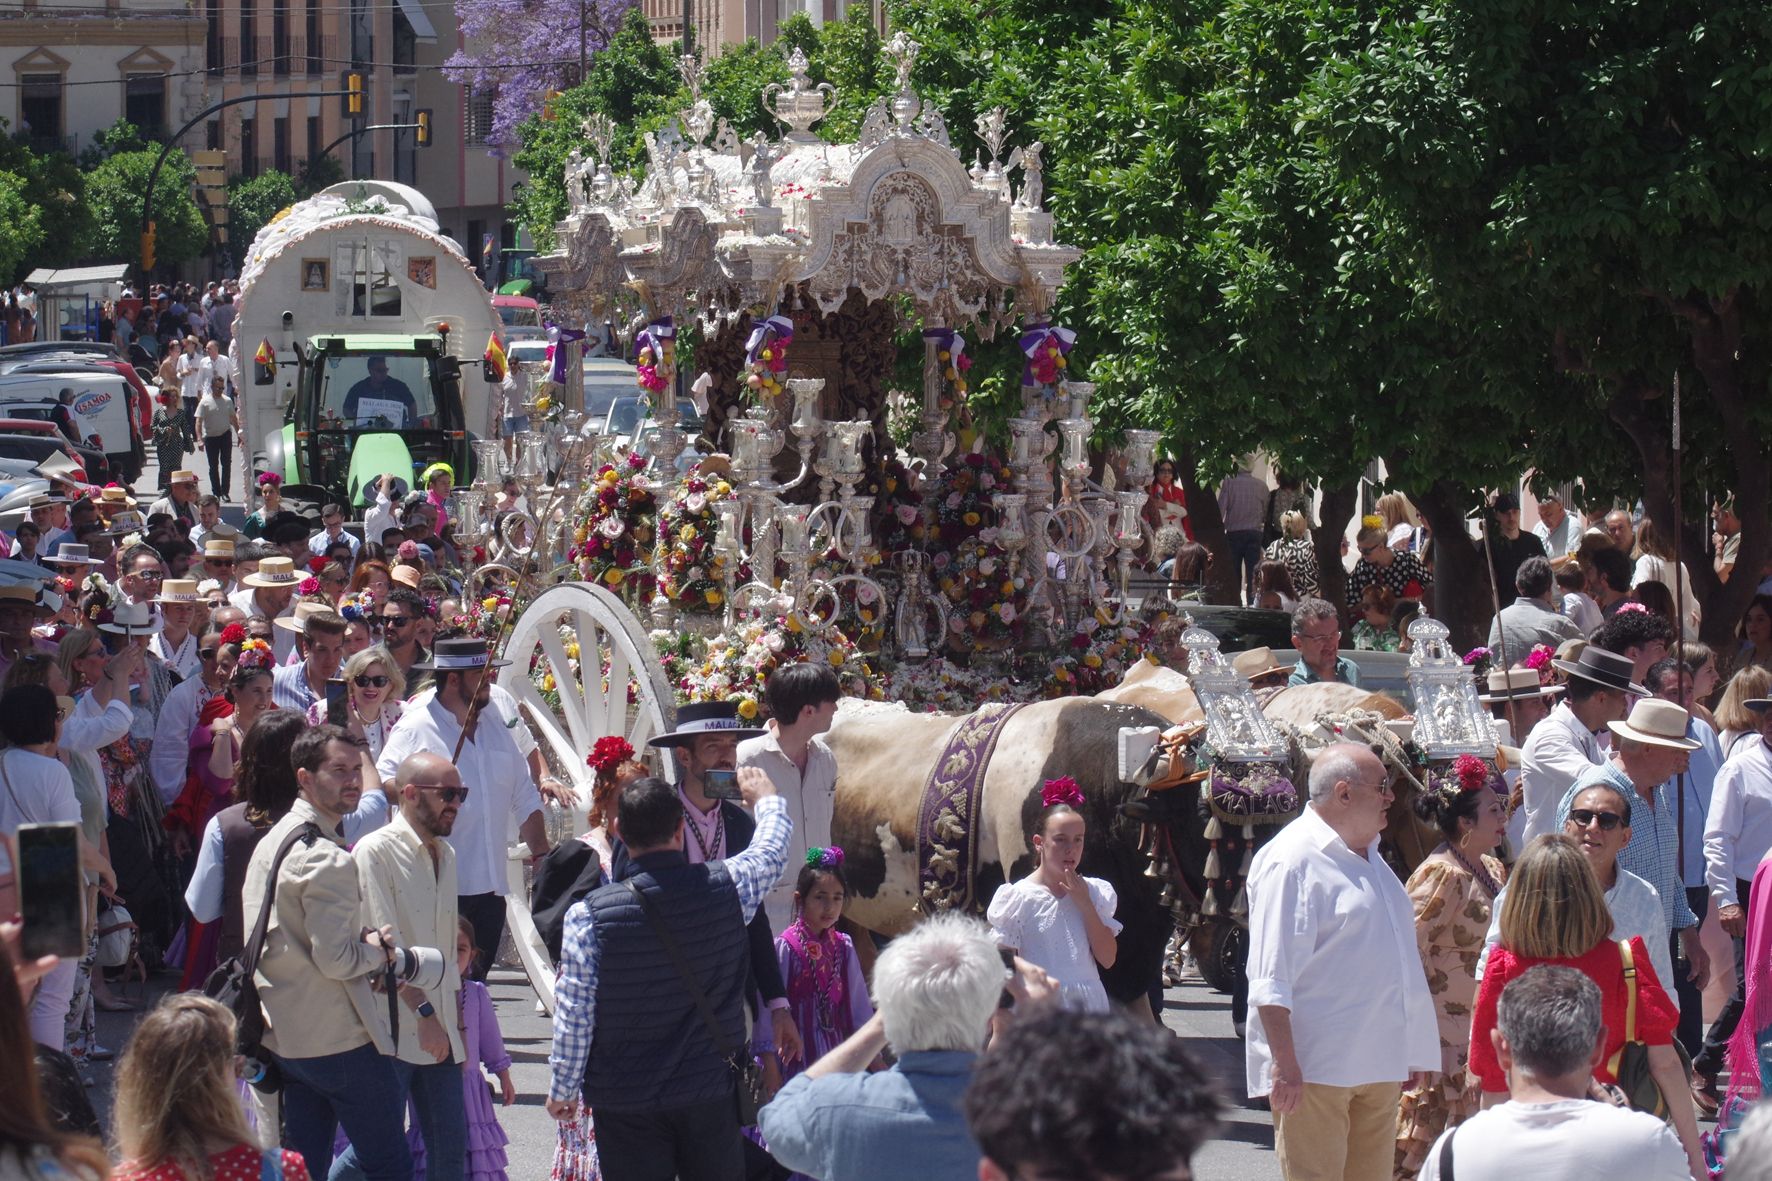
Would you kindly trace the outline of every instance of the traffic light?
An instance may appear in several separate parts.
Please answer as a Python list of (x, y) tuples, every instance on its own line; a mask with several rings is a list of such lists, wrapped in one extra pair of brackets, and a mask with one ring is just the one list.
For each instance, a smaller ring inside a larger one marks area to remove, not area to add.
[(140, 235), (141, 263), (144, 274), (153, 270), (156, 264), (155, 252), (156, 238), (156, 223), (150, 221), (146, 230)]
[(418, 147), (429, 147), (432, 143), (432, 111), (428, 109), (421, 109), (416, 112), (416, 119), (415, 142)]
[(362, 72), (350, 71), (343, 75), (342, 87), (347, 93), (343, 96), (344, 112), (345, 116), (359, 116), (365, 112), (364, 98), (365, 82)]

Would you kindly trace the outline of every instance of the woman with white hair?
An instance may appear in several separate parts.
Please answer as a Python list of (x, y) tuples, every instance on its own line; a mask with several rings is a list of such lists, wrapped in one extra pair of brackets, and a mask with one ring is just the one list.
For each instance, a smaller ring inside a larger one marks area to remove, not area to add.
[(1283, 563), (1291, 576), (1293, 584), (1300, 598), (1317, 596), (1319, 592), (1319, 571), (1313, 543), (1310, 537), (1308, 520), (1302, 511), (1292, 510), (1283, 513), (1280, 519), (1281, 537), (1268, 545), (1265, 554), (1266, 558)]

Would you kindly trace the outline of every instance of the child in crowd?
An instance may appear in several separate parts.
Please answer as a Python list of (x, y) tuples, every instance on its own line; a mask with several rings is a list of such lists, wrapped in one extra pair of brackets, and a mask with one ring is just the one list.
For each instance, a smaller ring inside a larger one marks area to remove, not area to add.
[[(479, 953), (473, 942), (473, 929), (467, 918), (459, 918), (456, 948), (462, 990), (460, 997), (462, 1041), (466, 1058), (463, 1067), (464, 1104), (467, 1132), (466, 1175), (470, 1181), (507, 1181), (506, 1145), (510, 1142), (497, 1118), (482, 1066), (499, 1080), (503, 1106), (511, 1106), (517, 1094), (511, 1075), (512, 1060), (505, 1049), (492, 1000), (484, 983), (470, 978)], [(408, 1136), (414, 1160), (414, 1181), (424, 1178), (424, 1152), (422, 1138), (415, 1118), (410, 1121)]]
[(1376, 583), (1365, 588), (1360, 599), (1361, 618), (1353, 625), (1352, 633), (1355, 650), (1378, 651), (1397, 651), (1400, 644), (1400, 636), (1392, 624), (1392, 615), (1397, 603), (1396, 595), (1386, 586)]
[[(835, 928), (846, 900), (847, 884), (841, 847), (810, 848), (796, 878), (793, 921), (776, 939), (776, 948), (791, 1013), (806, 1052), (800, 1061), (780, 1061), (781, 1078), (785, 1081), (840, 1044), (871, 1018), (874, 1012), (858, 957), (850, 937)], [(770, 1021), (757, 1022), (757, 1047), (767, 1062), (774, 1049)]]
[(1118, 900), (1112, 887), (1101, 879), (1080, 877), (1077, 871), (1084, 849), (1086, 822), (1080, 810), (1085, 800), (1076, 782), (1069, 776), (1047, 781), (1041, 791), (1042, 808), (1031, 841), (1037, 865), (1033, 874), (996, 891), (986, 914), (999, 945), (1046, 970), (1059, 984), (1066, 1009), (1105, 1012), (1110, 1006), (1096, 966), (1111, 967), (1115, 961), (1120, 924), (1114, 917)]
[(278, 1148), (261, 1150), (252, 1139), (236, 1085), (234, 1017), (218, 1003), (200, 995), (179, 992), (164, 999), (143, 1021), (130, 1039), (119, 1066), (113, 1122), (116, 1141), (125, 1162), (112, 1175), (114, 1181), (181, 1181), (202, 1176), (217, 1181), (254, 1181), (275, 1176), (285, 1181), (309, 1181), (304, 1159), (294, 1151)]

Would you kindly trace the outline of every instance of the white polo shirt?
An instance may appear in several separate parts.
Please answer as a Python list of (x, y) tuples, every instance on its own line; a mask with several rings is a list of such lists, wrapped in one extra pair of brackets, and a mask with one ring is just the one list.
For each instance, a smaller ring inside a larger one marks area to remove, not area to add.
[(775, 722), (771, 721), (765, 734), (740, 742), (737, 752), (737, 766), (756, 766), (767, 773), (787, 807), (793, 826), (784, 873), (765, 898), (764, 904), (773, 932), (784, 931), (793, 918), (793, 892), (799, 870), (810, 847), (825, 847), (831, 843), (837, 768), (836, 760), (822, 736), (815, 736), (808, 744), (807, 764), (804, 772), (782, 751)]

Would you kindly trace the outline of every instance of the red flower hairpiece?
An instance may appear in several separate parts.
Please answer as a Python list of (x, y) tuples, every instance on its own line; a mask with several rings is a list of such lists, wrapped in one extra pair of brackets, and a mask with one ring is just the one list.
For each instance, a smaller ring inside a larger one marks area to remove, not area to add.
[(1454, 759), (1453, 770), (1461, 791), (1474, 791), (1482, 789), (1489, 783), (1489, 766), (1483, 759), (1471, 754), (1463, 754)]
[(319, 593), (321, 588), (317, 577), (309, 576), (298, 583), (297, 590), (298, 594), (305, 597)]
[(320, 573), (328, 563), (328, 559), (323, 555), (317, 555), (310, 558), (308, 562), (308, 568), (315, 574)]
[(611, 735), (597, 739), (587, 760), (587, 765), (600, 774), (611, 774), (623, 762), (633, 758), (635, 748), (621, 736)]
[(1075, 779), (1069, 776), (1064, 776), (1045, 781), (1041, 791), (1042, 807), (1051, 807), (1058, 804), (1080, 807), (1084, 804), (1084, 797)]
[(247, 639), (247, 632), (241, 623), (236, 622), (226, 626), (219, 637), (221, 643), (231, 645), (240, 645)]

